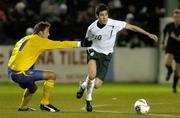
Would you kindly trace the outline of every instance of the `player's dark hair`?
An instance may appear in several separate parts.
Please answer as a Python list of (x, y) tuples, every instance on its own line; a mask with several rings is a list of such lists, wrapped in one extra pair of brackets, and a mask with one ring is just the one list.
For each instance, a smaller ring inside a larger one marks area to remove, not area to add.
[(51, 26), (50, 23), (49, 23), (46, 21), (42, 21), (38, 23), (34, 26), (34, 29), (33, 34), (37, 34), (41, 31), (44, 31), (47, 26), (49, 28)]
[(106, 10), (108, 13), (109, 11), (109, 9), (107, 5), (100, 3), (102, 4), (97, 5), (95, 12), (97, 16), (98, 16), (100, 12)]

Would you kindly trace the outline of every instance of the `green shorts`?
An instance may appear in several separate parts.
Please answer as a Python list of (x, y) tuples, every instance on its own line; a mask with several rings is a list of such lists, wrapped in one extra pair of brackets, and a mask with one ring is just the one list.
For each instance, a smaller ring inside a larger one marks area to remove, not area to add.
[(87, 62), (89, 62), (89, 60), (96, 60), (96, 67), (97, 71), (96, 76), (97, 77), (103, 81), (104, 81), (108, 68), (110, 61), (112, 57), (112, 53), (107, 54), (109, 55), (102, 54), (104, 53), (99, 53), (92, 49), (88, 49), (90, 50), (87, 50)]

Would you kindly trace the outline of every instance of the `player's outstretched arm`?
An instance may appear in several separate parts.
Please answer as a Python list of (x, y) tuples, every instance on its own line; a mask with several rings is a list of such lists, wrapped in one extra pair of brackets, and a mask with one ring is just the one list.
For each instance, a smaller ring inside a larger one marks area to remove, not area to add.
[(158, 41), (158, 37), (155, 35), (148, 32), (137, 26), (129, 24), (128, 25), (127, 23), (125, 28), (135, 32), (138, 32), (146, 35), (152, 39), (157, 42)]
[(41, 46), (42, 49), (53, 49), (66, 48), (70, 48), (85, 47), (90, 47), (92, 43), (92, 41), (85, 40), (81, 41), (54, 41), (49, 39), (43, 38), (43, 40), (36, 40), (38, 41), (37, 45), (38, 43), (40, 47)]

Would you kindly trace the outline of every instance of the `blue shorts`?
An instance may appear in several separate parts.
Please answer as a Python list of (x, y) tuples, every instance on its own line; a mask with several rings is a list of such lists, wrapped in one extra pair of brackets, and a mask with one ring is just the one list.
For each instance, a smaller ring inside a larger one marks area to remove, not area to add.
[(9, 68), (8, 70), (8, 74), (11, 79), (15, 82), (19, 84), (21, 88), (25, 89), (26, 88), (33, 88), (31, 87), (36, 86), (35, 83), (35, 81), (38, 81), (43, 80), (43, 71), (41, 70), (36, 70), (30, 69), (26, 71), (23, 72), (25, 73), (20, 73), (17, 71), (13, 70)]

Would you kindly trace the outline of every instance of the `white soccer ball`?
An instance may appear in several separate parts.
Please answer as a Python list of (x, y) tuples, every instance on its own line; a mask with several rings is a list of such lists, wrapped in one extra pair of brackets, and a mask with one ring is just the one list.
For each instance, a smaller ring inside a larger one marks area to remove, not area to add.
[(134, 110), (135, 108), (136, 113), (141, 114), (145, 114), (149, 112), (150, 107), (145, 99), (139, 99), (135, 102), (134, 106)]

